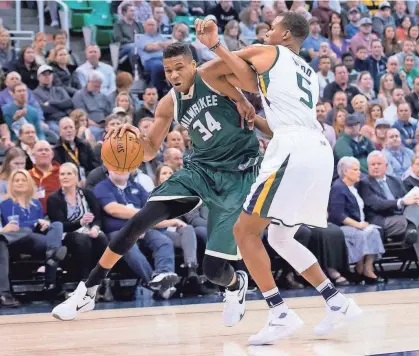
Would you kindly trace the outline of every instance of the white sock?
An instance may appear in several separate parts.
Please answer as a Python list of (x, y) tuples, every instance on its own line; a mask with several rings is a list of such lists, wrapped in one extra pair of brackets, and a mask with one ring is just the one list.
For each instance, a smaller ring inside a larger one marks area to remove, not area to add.
[(347, 303), (347, 298), (336, 289), (329, 279), (326, 279), (326, 280), (316, 287), (317, 291), (322, 295), (325, 300), (327, 304), (331, 309), (331, 310), (336, 311), (338, 310)]
[(277, 287), (274, 288), (268, 291), (262, 293), (270, 309), (276, 317), (281, 317), (281, 315), (284, 314), (282, 317), (284, 317), (288, 311), (288, 307), (282, 298)]
[(99, 285), (98, 285), (91, 287), (87, 288), (87, 295), (89, 295), (92, 299), (95, 298)]

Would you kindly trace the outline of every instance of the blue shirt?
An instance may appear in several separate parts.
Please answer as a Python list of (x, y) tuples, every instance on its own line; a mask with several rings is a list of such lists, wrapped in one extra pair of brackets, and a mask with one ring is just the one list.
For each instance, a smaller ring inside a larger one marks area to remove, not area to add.
[(38, 199), (32, 199), (31, 203), (27, 209), (22, 208), (18, 203), (9, 198), (0, 203), (1, 218), (1, 222), (3, 226), (9, 224), (8, 217), (12, 215), (19, 215), (19, 227), (25, 227), (29, 228), (33, 231), (35, 226), (39, 219), (44, 219), (44, 215), (41, 204)]
[(145, 48), (147, 45), (159, 42), (165, 42), (166, 40), (161, 34), (157, 34), (153, 36), (150, 35), (146, 33), (145, 34), (141, 34), (137, 36), (136, 37), (136, 45), (138, 49), (139, 55), (143, 65), (150, 59), (157, 58), (163, 58), (163, 51), (159, 51), (147, 52), (146, 53)]
[[(400, 120), (397, 120), (393, 125), (392, 127), (397, 129), (400, 133), (401, 141), (404, 146), (413, 150), (415, 148), (416, 144), (415, 132), (416, 132), (417, 125), (416, 121), (415, 123), (410, 122), (410, 119), (408, 122), (404, 122)], [(407, 138), (412, 140), (411, 144), (406, 143)]]
[[(142, 186), (134, 182), (128, 181), (127, 186), (122, 190), (118, 187), (108, 177), (96, 185), (93, 191), (94, 194), (99, 201), (102, 208), (111, 203), (115, 202), (124, 205), (132, 204), (133, 207), (139, 209), (144, 206), (148, 198), (148, 194)], [(102, 228), (105, 233), (117, 231), (121, 229), (126, 224), (127, 220), (113, 217), (104, 212), (102, 220)]]
[[(40, 120), (44, 121), (44, 115), (39, 103), (29, 88), (27, 88), (28, 98), (28, 104), (32, 106), (37, 110), (38, 116)], [(2, 107), (7, 104), (13, 102), (14, 102), (14, 98), (7, 87), (4, 90), (0, 92), (0, 106)]]
[(41, 140), (45, 140), (45, 136), (40, 123), (40, 119), (36, 110), (33, 106), (29, 105), (26, 106), (27, 111), (26, 115), (22, 118), (18, 120), (13, 120), (13, 117), (17, 110), (23, 109), (13, 102), (3, 106), (2, 109), (5, 123), (6, 123), (10, 131), (11, 135), (11, 140), (13, 141), (17, 140), (19, 133), (20, 127), (25, 123), (29, 123), (33, 125), (36, 129), (37, 137)]
[(356, 34), (360, 31), (360, 28), (356, 26), (351, 23), (350, 22), (347, 26), (346, 24), (346, 33), (348, 38), (350, 39)]
[(318, 52), (320, 48), (320, 44), (324, 42), (325, 42), (329, 43), (328, 39), (320, 35), (316, 39), (311, 33), (305, 40), (302, 45), (303, 48), (307, 50), (309, 49), (313, 49), (316, 52)]

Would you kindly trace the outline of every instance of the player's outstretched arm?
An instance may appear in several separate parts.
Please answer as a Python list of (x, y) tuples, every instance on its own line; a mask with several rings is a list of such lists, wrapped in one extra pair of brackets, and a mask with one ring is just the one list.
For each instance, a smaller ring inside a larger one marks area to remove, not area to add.
[(144, 136), (137, 127), (127, 124), (111, 129), (107, 134), (105, 138), (112, 136), (122, 136), (127, 130), (133, 132), (142, 143), (144, 150), (144, 161), (149, 161), (155, 158), (161, 146), (169, 131), (174, 115), (174, 103), (170, 93), (169, 93), (161, 99), (157, 106), (154, 121), (149, 130), (147, 136)]

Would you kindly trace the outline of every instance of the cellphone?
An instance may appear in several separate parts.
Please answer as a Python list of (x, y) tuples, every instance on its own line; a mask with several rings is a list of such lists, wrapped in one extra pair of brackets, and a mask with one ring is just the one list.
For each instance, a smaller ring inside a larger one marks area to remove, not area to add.
[(167, 231), (174, 232), (178, 229), (177, 228), (176, 226), (171, 226), (167, 228)]

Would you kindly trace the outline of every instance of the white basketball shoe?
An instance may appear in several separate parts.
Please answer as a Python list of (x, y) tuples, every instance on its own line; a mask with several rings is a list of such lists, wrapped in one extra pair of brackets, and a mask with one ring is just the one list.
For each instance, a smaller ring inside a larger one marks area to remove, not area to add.
[(245, 313), (245, 300), (246, 294), (248, 287), (248, 278), (247, 274), (243, 271), (236, 271), (236, 275), (240, 282), (240, 286), (238, 290), (234, 291), (230, 291), (226, 288), (224, 303), (223, 316), (224, 326), (231, 327), (238, 323), (243, 317)]
[(332, 310), (328, 305), (326, 308), (326, 317), (314, 328), (314, 332), (318, 335), (325, 335), (345, 325), (360, 316), (363, 312), (351, 298), (347, 298), (347, 302), (342, 307), (337, 310)]
[(80, 282), (78, 286), (74, 292), (70, 296), (67, 300), (55, 307), (52, 312), (52, 316), (57, 319), (64, 321), (74, 320), (79, 313), (83, 313), (88, 312), (94, 309), (95, 305), (95, 296), (91, 296), (87, 295), (87, 289), (84, 282)]
[(278, 317), (273, 314), (272, 311), (269, 311), (268, 321), (259, 333), (251, 336), (248, 340), (248, 345), (262, 345), (271, 344), (278, 340), (282, 339), (290, 335), (304, 324), (302, 320), (292, 309), (288, 309), (287, 313), (283, 313)]

